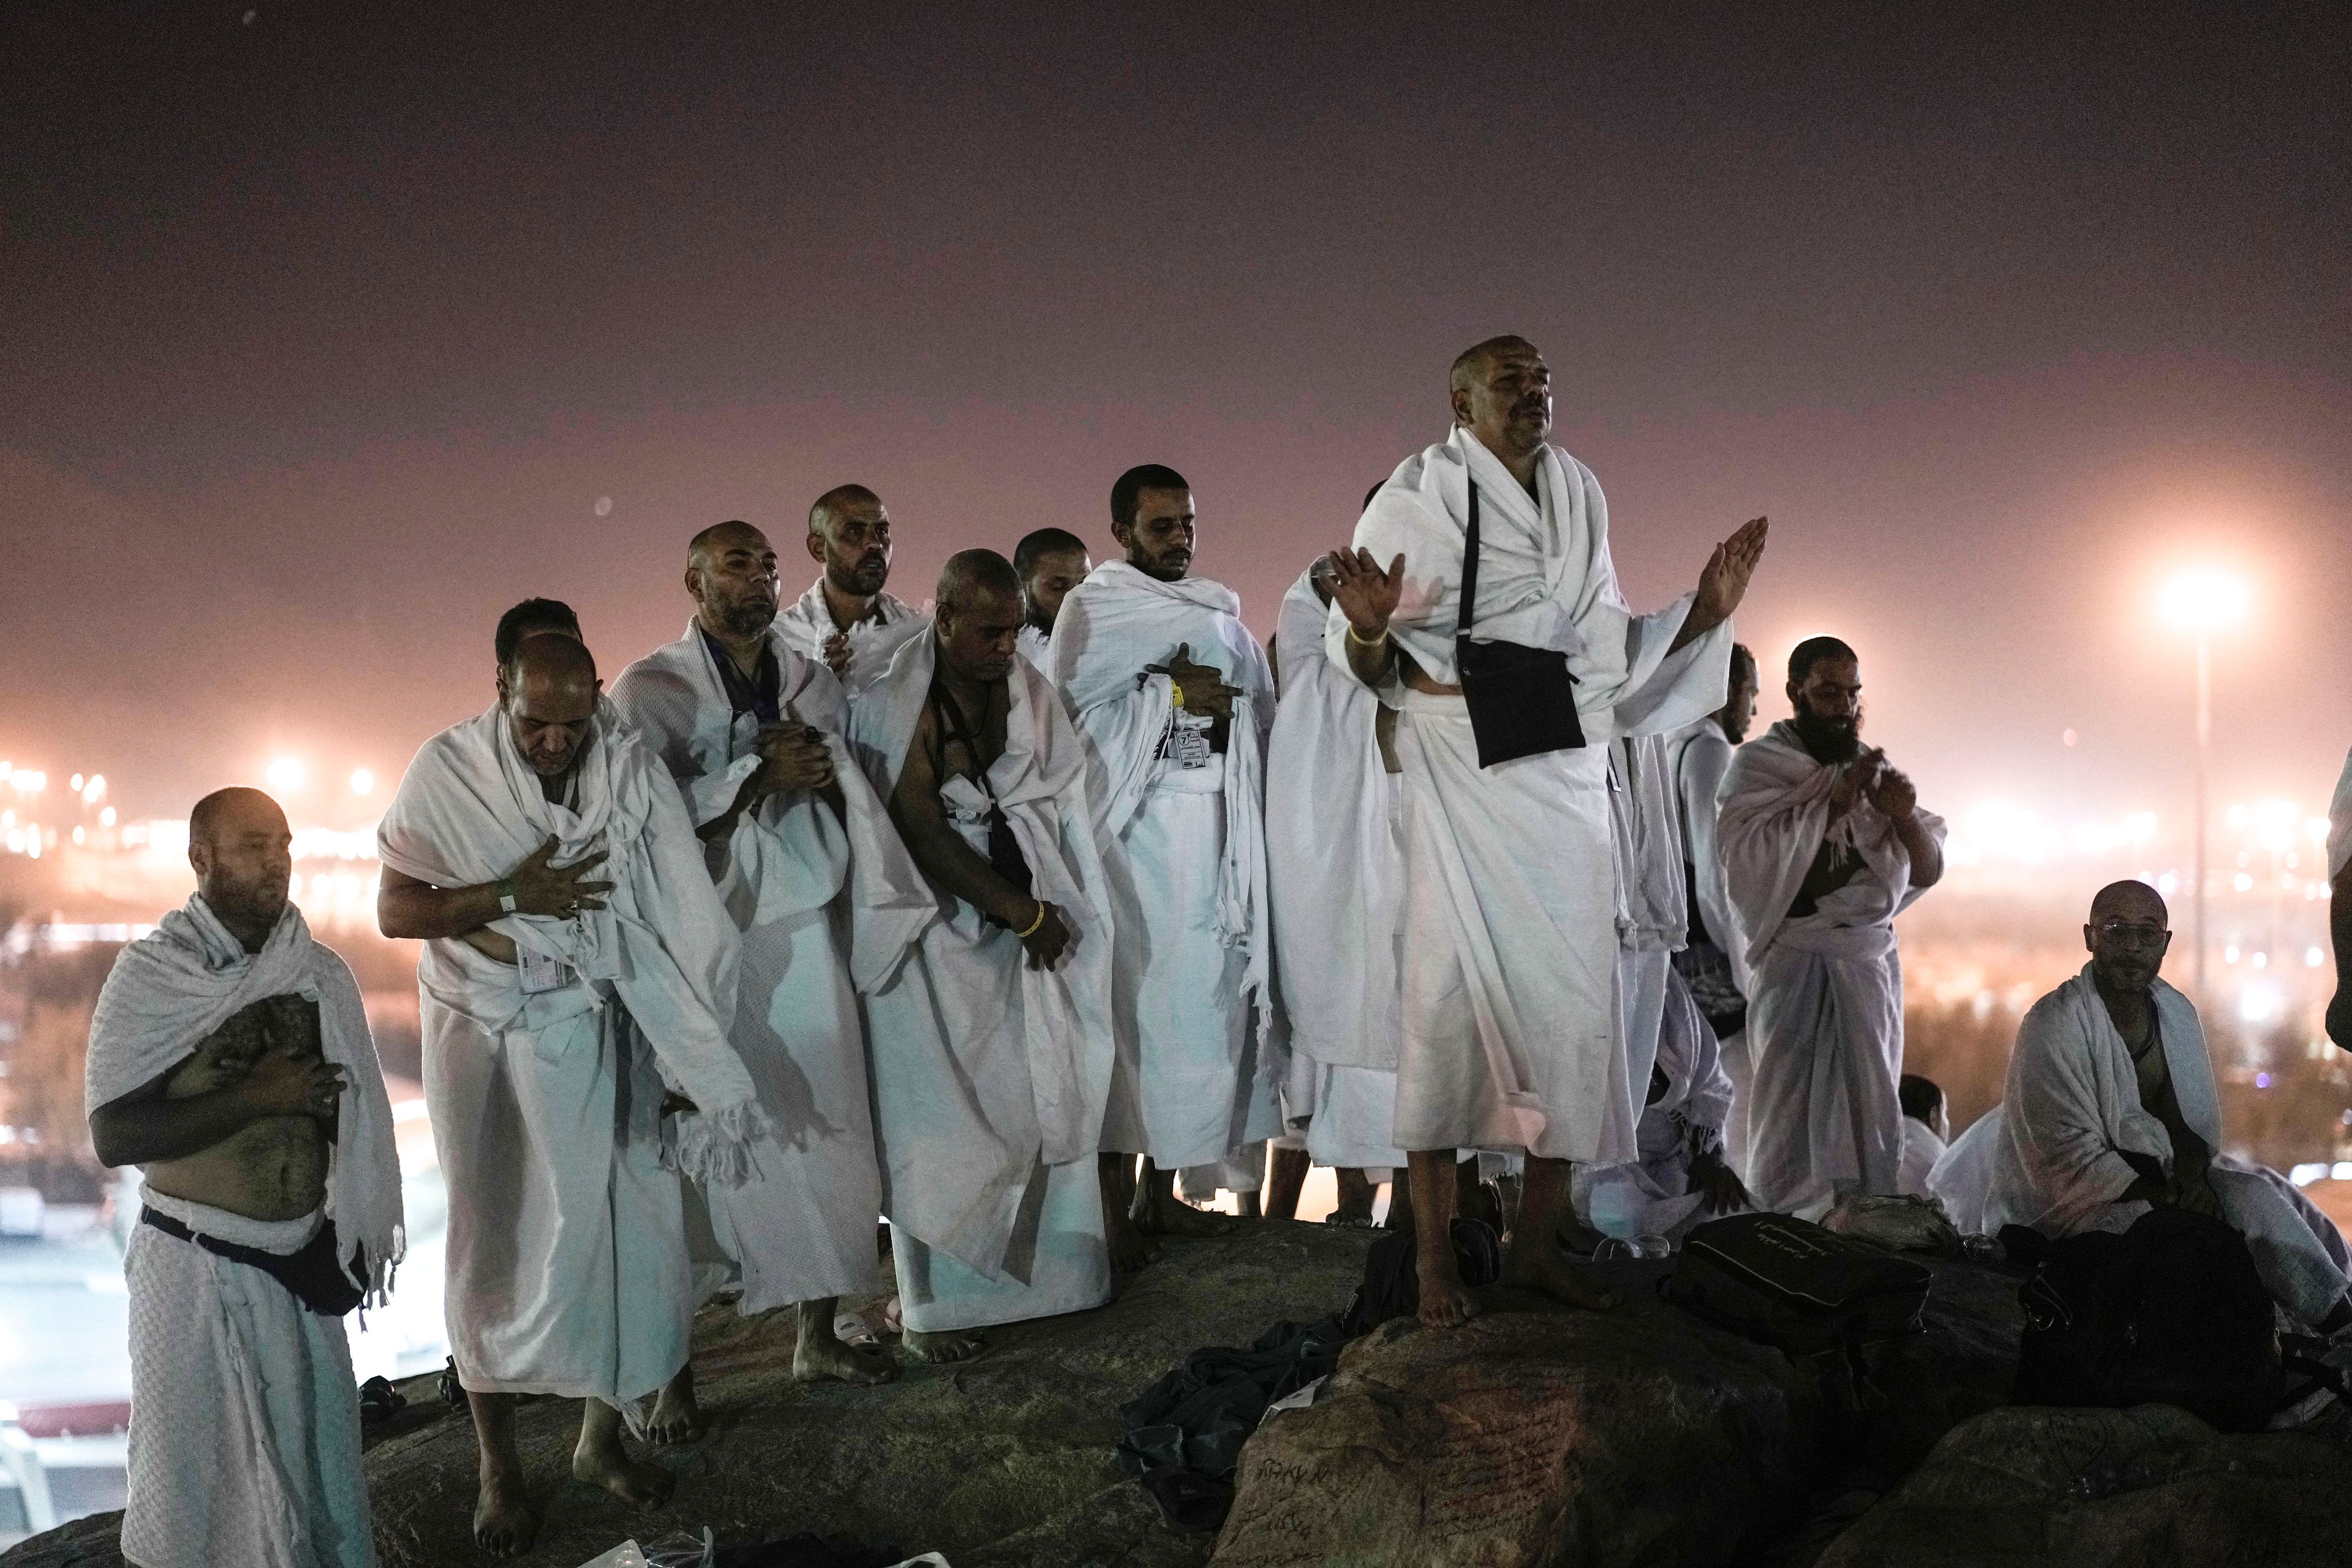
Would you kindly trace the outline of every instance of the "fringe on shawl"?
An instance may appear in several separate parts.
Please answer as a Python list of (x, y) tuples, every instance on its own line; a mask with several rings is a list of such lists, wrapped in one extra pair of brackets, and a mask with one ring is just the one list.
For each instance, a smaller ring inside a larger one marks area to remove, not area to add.
[(773, 1122), (756, 1100), (747, 1100), (719, 1110), (664, 1119), (661, 1158), (663, 1165), (707, 1186), (740, 1186), (761, 1173), (754, 1145), (778, 1136)]

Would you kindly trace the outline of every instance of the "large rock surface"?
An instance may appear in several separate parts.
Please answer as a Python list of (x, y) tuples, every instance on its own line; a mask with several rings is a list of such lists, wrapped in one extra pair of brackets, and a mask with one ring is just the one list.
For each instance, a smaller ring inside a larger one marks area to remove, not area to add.
[[(746, 1320), (711, 1310), (698, 1321), (697, 1364), (710, 1436), (658, 1460), (678, 1474), (671, 1506), (645, 1513), (565, 1478), (579, 1413), (576, 1402), (536, 1401), (518, 1413), (524, 1458), (546, 1495), (546, 1526), (525, 1564), (573, 1568), (631, 1535), (642, 1541), (710, 1525), (728, 1542), (805, 1529), (944, 1552), (961, 1568), (1191, 1568), (1205, 1561), (1213, 1537), (1170, 1532), (1149, 1498), (1110, 1463), (1120, 1429), (1117, 1410), (1192, 1351), (1211, 1344), (1245, 1345), (1280, 1319), (1309, 1320), (1343, 1309), (1360, 1278), (1369, 1233), (1300, 1224), (1239, 1224), (1229, 1237), (1174, 1244), (1164, 1259), (1129, 1280), (1108, 1308), (994, 1331), (985, 1357), (948, 1368), (905, 1367), (898, 1382), (875, 1390), (792, 1382), (789, 1315)], [(366, 1461), (383, 1568), (446, 1568), (487, 1561), (470, 1542), (475, 1453), (469, 1423), (441, 1412), (425, 1378), (405, 1388), (415, 1406), (397, 1430), (372, 1445)], [(33, 1539), (0, 1558), (6, 1568), (117, 1568), (116, 1516), (107, 1515)]]
[(2022, 1568), (2336, 1568), (2352, 1560), (2352, 1447), (2299, 1432), (2225, 1436), (2181, 1410), (2148, 1405), (2133, 1411), (2012, 1408), (1985, 1414), (1948, 1433), (1920, 1468), (1817, 1558), (1814, 1568), (1938, 1568), (2000, 1564)]
[(1244, 1451), (1235, 1506), (1216, 1546), (1215, 1568), (1412, 1563), (1417, 1568), (1731, 1563), (1791, 1534), (1822, 1490), (1887, 1485), (1957, 1422), (2001, 1402), (2014, 1369), (2018, 1334), (2014, 1277), (1955, 1262), (1937, 1266), (1926, 1334), (1874, 1359), (1873, 1411), (1859, 1424), (1840, 1420), (1822, 1393), (1820, 1369), (1705, 1325), (1654, 1296), (1660, 1265), (1617, 1266), (1621, 1306), (1607, 1313), (1575, 1312), (1517, 1292), (1487, 1291), (1486, 1313), (1461, 1329), (1433, 1332), (1401, 1321), (1351, 1346), (1311, 1408), (1276, 1415)]

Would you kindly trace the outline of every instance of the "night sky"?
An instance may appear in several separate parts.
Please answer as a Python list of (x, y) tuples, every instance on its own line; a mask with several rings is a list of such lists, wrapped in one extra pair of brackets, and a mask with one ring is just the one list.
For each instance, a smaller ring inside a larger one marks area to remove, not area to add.
[[(2252, 579), (2258, 613), (2216, 653), (2222, 798), (2279, 793), (2317, 808), (2352, 738), (2352, 30), (2341, 7), (2000, 6), (1186, 6), (1111, 25), (1112, 6), (371, 7), (13, 4), (0, 12), (0, 756), (109, 773), (128, 813), (168, 816), (285, 751), (392, 777), (424, 737), (488, 701), (494, 616), (528, 593), (572, 600), (608, 676), (685, 625), (684, 541), (728, 516), (767, 528), (799, 593), (807, 503), (850, 479), (883, 495), (900, 539), (893, 590), (919, 604), (946, 553), (1058, 523), (1109, 552), (1107, 491), (1122, 468), (1161, 460), (1192, 479), (1204, 531), (1195, 569), (1236, 586), (1260, 634), (1307, 557), (1345, 539), (1365, 487), (1446, 429), (1445, 366), (1469, 341), (1512, 330), (1538, 342), (1556, 370), (1558, 440), (1601, 476), (1627, 593), (1645, 608), (1690, 585), (1712, 542), (1759, 511), (1775, 531), (1739, 628), (1769, 666), (1802, 634), (1835, 629), (1862, 649), (1872, 733), (1940, 810), (1998, 795), (2070, 812), (2186, 805), (2189, 658), (2152, 609), (2168, 569), (2218, 560)], [(297, 817), (356, 820), (364, 807), (317, 788)]]

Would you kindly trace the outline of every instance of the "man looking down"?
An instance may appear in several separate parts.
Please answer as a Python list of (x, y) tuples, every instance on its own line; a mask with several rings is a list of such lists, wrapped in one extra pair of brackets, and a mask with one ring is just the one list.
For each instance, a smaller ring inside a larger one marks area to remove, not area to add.
[(870, 785), (850, 760), (841, 686), (824, 668), (793, 648), (776, 613), (776, 555), (761, 531), (739, 521), (715, 524), (689, 541), (684, 582), (695, 611), (683, 637), (631, 665), (614, 684), (614, 707), (635, 728), (685, 797), (742, 957), (728, 1027), (780, 1137), (747, 1182), (705, 1192), (717, 1243), (742, 1270), (741, 1312), (753, 1315), (793, 1303), (797, 1326), (794, 1376), (874, 1384), (896, 1375), (891, 1363), (843, 1343), (835, 1329), (836, 1297), (869, 1289), (876, 1276), (875, 1227), (882, 1208), (857, 992), (895, 972), (934, 905)]
[(276, 803), (258, 791), (234, 787), (204, 797), (190, 815), (188, 852), (199, 890), (118, 956), (95, 1006), (86, 1068), (91, 1140), (101, 1164), (142, 1167), (142, 1210), (126, 1247), (133, 1402), (121, 1552), (142, 1568), (206, 1568), (232, 1563), (264, 1568), (371, 1568), (375, 1562), (361, 1453), (361, 1415), (341, 1314), (384, 1299), (404, 1245), (401, 1194), (390, 1108), (358, 989), (344, 962), (313, 939), (289, 896), (291, 834)]
[(2171, 1206), (2221, 1218), (2244, 1237), (2263, 1282), (2281, 1307), (2326, 1333), (2352, 1326), (2346, 1273), (2352, 1261), (2336, 1227), (2276, 1173), (2220, 1153), (2222, 1131), (2215, 1084), (2196, 1006), (2158, 976), (2169, 942), (2167, 907), (2153, 888), (2124, 880), (2097, 893), (2083, 932), (2092, 959), (2078, 975), (2036, 1003), (2023, 1018), (2011, 1060), (1984, 1223), (1988, 1231), (2015, 1222), (2056, 1237), (2094, 1230), (2123, 1231), (2153, 1206)]
[(811, 506), (806, 552), (822, 568), (819, 577), (802, 596), (775, 617), (789, 647), (805, 657), (821, 660), (853, 696), (882, 669), (900, 641), (921, 628), (922, 615), (886, 591), (893, 552), (890, 519), (878, 496), (863, 485), (846, 484), (825, 492)]
[[(513, 1394), (540, 1394), (584, 1401), (572, 1475), (642, 1506), (668, 1496), (669, 1472), (630, 1458), (620, 1440), (622, 1409), (659, 1392), (646, 1427), (656, 1442), (692, 1435), (697, 1425), (687, 1367), (691, 1311), (678, 1170), (713, 1185), (741, 1180), (770, 1128), (720, 1021), (731, 1008), (737, 943), (674, 787), (600, 695), (593, 658), (576, 638), (547, 632), (520, 640), (490, 710), (433, 738), (418, 752), (378, 828), (383, 932), (425, 942), (419, 969), (425, 1096), (448, 1191), (446, 1316), (453, 1357), (471, 1406), (480, 1460), (476, 1539), (498, 1556), (526, 1551), (537, 1529), (513, 1429)], [(698, 1112), (665, 1160), (662, 1117), (672, 1090)]]
[[(1556, 1241), (1571, 1163), (1601, 1153), (1615, 1061), (1616, 897), (1605, 744), (1618, 733), (1676, 729), (1723, 704), (1730, 616), (1762, 552), (1767, 528), (1759, 518), (1715, 550), (1694, 595), (1652, 616), (1635, 618), (1619, 591), (1609, 552), (1605, 500), (1590, 469), (1551, 445), (1550, 373), (1540, 353), (1523, 338), (1481, 342), (1456, 358), (1448, 381), (1453, 432), (1400, 466), (1359, 521), (1352, 552), (1340, 552), (1326, 651), (1399, 712), (1395, 742), (1407, 798), (1402, 1014), (1395, 1141), (1409, 1152), (1424, 1323), (1449, 1326), (1476, 1312), (1447, 1240), (1455, 1205), (1456, 1149), (1526, 1153), (1525, 1197), (1506, 1258), (1506, 1279), (1595, 1306), (1609, 1300), (1573, 1269)], [(1476, 727), (1455, 666), (1457, 630), (1475, 641), (1564, 654), (1584, 741), (1481, 767)], [(1465, 618), (1461, 591), (1472, 496), (1481, 502), (1476, 600)]]
[(1126, 556), (1097, 568), (1063, 599), (1051, 644), (1051, 674), (1099, 769), (1088, 794), (1109, 848), (1115, 973), (1113, 1003), (1119, 1051), (1102, 1135), (1106, 1177), (1115, 1198), (1125, 1189), (1124, 1155), (1145, 1156), (1132, 1210), (1138, 1227), (1148, 1233), (1214, 1234), (1223, 1224), (1183, 1206), (1172, 1190), (1180, 1168), (1213, 1165), (1280, 1129), (1271, 1089), (1257, 1065), (1273, 1022), (1263, 813), (1264, 749), (1275, 701), (1265, 658), (1240, 619), (1238, 597), (1220, 584), (1189, 576), (1197, 532), (1193, 494), (1181, 474), (1149, 464), (1125, 472), (1111, 489), (1112, 530)]
[(1903, 996), (1894, 919), (1943, 875), (1943, 821), (1919, 809), (1913, 784), (1860, 740), (1862, 681), (1854, 651), (1833, 637), (1802, 641), (1789, 657), (1787, 691), (1794, 714), (1740, 748), (1722, 783), (1717, 842), (1752, 979), (1748, 1019), (1752, 1081), (1747, 1180), (1759, 1207), (1817, 1219), (1848, 1192), (1884, 1196), (1898, 1192), (1903, 1119), (1895, 1085), (1903, 1053)]
[(877, 1131), (903, 1323), (911, 1349), (939, 1357), (976, 1348), (975, 1328), (1100, 1306), (1109, 1299), (1112, 1258), (1106, 1237), (1120, 1237), (1123, 1267), (1137, 1267), (1139, 1249), (1126, 1215), (1107, 1215), (1097, 1155), (1114, 1058), (1108, 900), (1081, 742), (1050, 683), (1014, 650), (1024, 621), (1023, 594), (1013, 566), (994, 552), (971, 549), (950, 558), (939, 579), (933, 630), (904, 645), (851, 716), (854, 747), (937, 900), (936, 913), (894, 977), (866, 998)]
[(1024, 605), (1024, 623), (1019, 635), (1019, 652), (1043, 672), (1047, 667), (1049, 642), (1063, 599), (1093, 570), (1090, 556), (1082, 540), (1066, 530), (1049, 527), (1033, 531), (1017, 543), (1012, 564), (1020, 580)]

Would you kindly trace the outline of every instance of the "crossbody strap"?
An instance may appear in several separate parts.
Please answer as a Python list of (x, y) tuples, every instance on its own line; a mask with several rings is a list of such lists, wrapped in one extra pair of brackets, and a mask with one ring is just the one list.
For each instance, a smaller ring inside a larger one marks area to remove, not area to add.
[(1464, 561), (1456, 635), (1458, 640), (1469, 635), (1473, 622), (1473, 609), (1476, 585), (1480, 543), (1480, 492), (1474, 477), (1468, 482), (1468, 517), (1464, 543)]
[[(998, 807), (998, 802), (987, 775), (989, 769), (982, 764), (979, 747), (958, 701), (943, 683), (934, 681), (931, 693), (937, 700), (936, 706), (945, 721), (950, 739), (963, 744), (975, 770), (975, 781), (993, 809)], [(944, 758), (944, 743), (942, 749), (942, 768)]]

